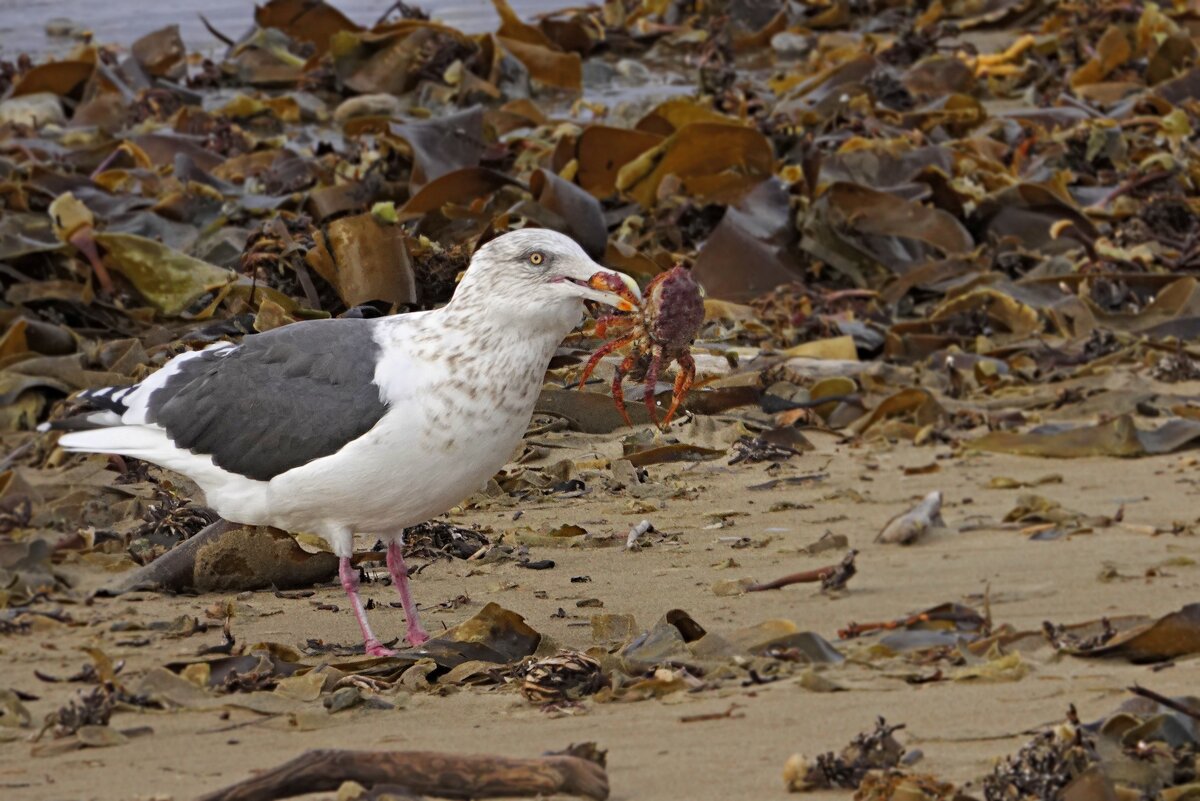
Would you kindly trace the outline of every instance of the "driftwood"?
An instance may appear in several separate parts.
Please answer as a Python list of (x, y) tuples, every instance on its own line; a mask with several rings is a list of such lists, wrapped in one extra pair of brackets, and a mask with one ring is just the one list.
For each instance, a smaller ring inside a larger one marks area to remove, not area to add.
[(394, 787), (413, 794), (453, 799), (473, 799), (564, 794), (576, 795), (599, 801), (608, 798), (609, 790), (606, 770), (601, 764), (578, 756), (550, 755), (537, 758), (518, 759), (487, 755), (462, 755), (438, 752), (382, 752), (319, 749), (308, 751), (282, 765), (202, 797), (196, 801), (266, 801), (337, 789), (343, 782), (354, 781), (369, 789), (375, 786)]
[(791, 574), (769, 582), (753, 584), (745, 588), (745, 592), (757, 592), (777, 589), (797, 583), (821, 582), (823, 591), (838, 590), (844, 588), (849, 579), (856, 574), (855, 557), (859, 551), (851, 549), (840, 563), (797, 573)]
[(233, 528), (233, 523), (218, 519), (183, 543), (146, 565), (126, 575), (121, 576), (97, 592), (98, 595), (113, 596), (135, 591), (147, 590), (182, 589), (191, 585), (196, 555), (203, 546), (216, 541), (224, 534)]

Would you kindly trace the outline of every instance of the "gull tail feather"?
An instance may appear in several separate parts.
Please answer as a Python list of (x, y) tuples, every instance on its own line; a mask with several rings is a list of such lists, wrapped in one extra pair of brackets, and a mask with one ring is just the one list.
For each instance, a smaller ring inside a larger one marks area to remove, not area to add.
[(67, 451), (82, 452), (113, 453), (142, 458), (153, 461), (170, 448), (169, 442), (161, 430), (145, 426), (113, 425), (109, 427), (72, 431), (62, 436), (58, 441), (58, 445)]
[(82, 431), (117, 426), (122, 424), (121, 416), (114, 411), (105, 410), (76, 415), (70, 417), (43, 423), (38, 426), (38, 431), (42, 432), (55, 431)]

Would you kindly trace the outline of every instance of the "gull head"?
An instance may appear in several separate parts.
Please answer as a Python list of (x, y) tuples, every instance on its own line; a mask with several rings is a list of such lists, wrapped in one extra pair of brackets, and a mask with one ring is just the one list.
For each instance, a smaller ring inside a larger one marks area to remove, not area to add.
[(635, 309), (642, 300), (636, 282), (625, 274), (605, 268), (591, 259), (577, 243), (566, 235), (547, 229), (525, 229), (507, 233), (489, 241), (476, 252), (466, 273), (455, 294), (455, 301), (469, 298), (472, 305), (483, 303), (489, 309), (514, 311), (519, 315), (535, 318), (550, 316), (573, 320), (568, 329), (578, 323), (583, 301), (591, 300), (624, 311)]

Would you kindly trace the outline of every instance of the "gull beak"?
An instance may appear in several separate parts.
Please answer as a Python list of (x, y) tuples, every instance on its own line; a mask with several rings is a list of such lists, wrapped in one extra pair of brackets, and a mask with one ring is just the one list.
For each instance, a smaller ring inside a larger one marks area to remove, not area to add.
[(604, 269), (594, 264), (589, 266), (597, 269), (578, 273), (572, 270), (574, 274), (563, 276), (560, 280), (570, 282), (578, 287), (577, 293), (582, 299), (595, 301), (615, 308), (620, 311), (633, 311), (641, 306), (641, 294), (635, 279), (623, 273)]
[(636, 281), (631, 277), (623, 273), (603, 271), (595, 274), (589, 279), (588, 285), (592, 288), (608, 294), (612, 294), (616, 296), (618, 302), (609, 304), (614, 306), (620, 311), (632, 311), (638, 308), (641, 302), (641, 293)]

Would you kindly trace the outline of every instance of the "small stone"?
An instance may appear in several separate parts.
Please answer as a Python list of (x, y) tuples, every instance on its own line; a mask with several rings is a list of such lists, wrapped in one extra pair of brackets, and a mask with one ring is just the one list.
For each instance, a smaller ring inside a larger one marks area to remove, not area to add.
[(57, 95), (47, 92), (41, 92), (11, 98), (0, 102), (0, 124), (17, 124), (37, 128), (48, 124), (61, 125), (66, 122), (65, 114), (60, 100)]
[(808, 37), (787, 31), (776, 34), (771, 40), (771, 46), (779, 56), (792, 58), (799, 58), (807, 56), (812, 49), (812, 44)]
[(731, 597), (745, 594), (747, 588), (757, 583), (755, 579), (750, 577), (742, 577), (744, 578), (716, 581), (711, 588), (715, 596), (722, 597)]
[(301, 118), (302, 122), (324, 122), (329, 119), (329, 109), (325, 101), (311, 92), (298, 91), (290, 93), (290, 97), (295, 100), (300, 109)]
[(6, 689), (0, 691), (0, 728), (29, 728), (32, 722), (32, 717), (15, 692)]
[(618, 61), (615, 67), (617, 73), (626, 79), (643, 83), (649, 82), (652, 78), (652, 74), (649, 68), (640, 62), (632, 59), (625, 58)]
[(639, 633), (635, 617), (631, 614), (602, 614), (591, 616), (591, 629), (593, 642), (600, 643), (623, 642), (630, 640)]
[(353, 781), (345, 781), (338, 788), (336, 797), (337, 801), (356, 801), (367, 794), (367, 788), (360, 784)]
[(845, 688), (810, 667), (801, 674), (798, 681), (801, 687), (812, 692), (825, 693), (836, 692), (845, 690)]
[(55, 17), (46, 22), (45, 27), (45, 32), (47, 36), (57, 38), (83, 38), (87, 35), (87, 31), (84, 25), (76, 21), (63, 17)]
[(932, 491), (921, 502), (908, 511), (891, 519), (876, 537), (876, 542), (910, 545), (934, 528), (944, 528), (945, 524), (941, 515), (941, 508), (943, 499), (941, 491)]
[(397, 117), (405, 111), (406, 105), (400, 98), (389, 94), (378, 93), (357, 96), (348, 99), (339, 105), (333, 114), (335, 122), (342, 122), (359, 117)]
[(818, 772), (814, 761), (802, 754), (797, 753), (788, 758), (784, 767), (783, 776), (786, 788), (790, 792), (805, 792), (820, 788), (823, 784), (815, 779)]
[(585, 88), (602, 88), (610, 84), (617, 74), (616, 70), (610, 65), (601, 61), (588, 59), (584, 61), (582, 69), (582, 80)]
[(86, 746), (95, 748), (121, 745), (128, 742), (128, 738), (120, 732), (105, 725), (85, 725), (80, 727), (77, 733), (80, 743)]
[(532, 94), (531, 78), (528, 70), (520, 61), (509, 55), (505, 54), (498, 64), (499, 74), (495, 83), (502, 96), (506, 100), (529, 98)]
[(351, 686), (346, 686), (338, 689), (324, 700), (323, 704), (330, 714), (336, 713), (353, 707), (363, 702), (363, 697), (361, 692), (357, 687)]
[(385, 711), (395, 709), (395, 704), (376, 695), (372, 694), (364, 697), (363, 701), (363, 705), (365, 709), (383, 710)]

